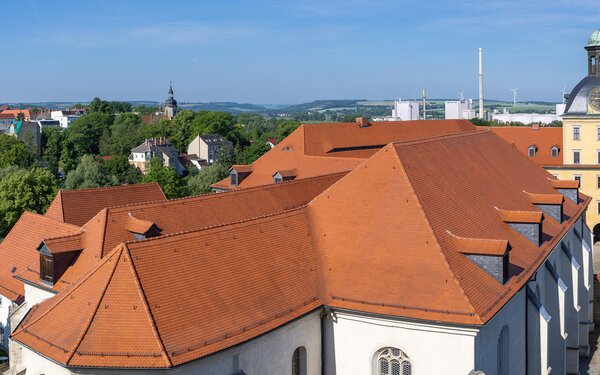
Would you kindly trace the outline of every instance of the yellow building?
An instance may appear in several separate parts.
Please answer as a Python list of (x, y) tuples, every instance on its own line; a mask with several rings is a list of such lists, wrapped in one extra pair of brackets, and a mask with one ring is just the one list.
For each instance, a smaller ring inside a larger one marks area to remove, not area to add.
[(600, 240), (600, 29), (591, 34), (585, 48), (587, 52), (588, 74), (573, 90), (569, 95), (565, 112), (563, 116), (563, 166), (545, 167), (549, 172), (561, 179), (576, 179), (580, 181), (581, 192), (592, 197), (593, 201), (587, 212), (587, 225), (593, 229), (595, 242)]

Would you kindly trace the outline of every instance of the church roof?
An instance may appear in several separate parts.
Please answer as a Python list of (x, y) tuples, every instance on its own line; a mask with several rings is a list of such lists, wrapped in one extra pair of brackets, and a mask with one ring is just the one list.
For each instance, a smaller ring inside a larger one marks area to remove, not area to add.
[(157, 183), (150, 183), (146, 184), (139, 184), (101, 188), (76, 190), (60, 190), (52, 202), (45, 215), (56, 220), (72, 224), (79, 226), (83, 225), (91, 219), (101, 210), (108, 207), (145, 202), (156, 201), (166, 201), (167, 199)]
[(600, 29), (593, 31), (592, 33), (589, 37), (588, 40), (587, 47), (600, 46)]
[(273, 183), (273, 176), (277, 171), (295, 169), (297, 179), (330, 173), (349, 171), (355, 168), (390, 142), (415, 139), (477, 130), (475, 126), (467, 120), (431, 120), (429, 121), (375, 122), (363, 127), (356, 123), (338, 123), (304, 124), (247, 168), (251, 173), (236, 186), (231, 186), (229, 177), (211, 185), (216, 189), (231, 190)]
[[(389, 144), (305, 204), (266, 213), (251, 194), (235, 204), (238, 209), (248, 209), (244, 219), (182, 233), (118, 244), (80, 280), (63, 292), (33, 308), (12, 335), (15, 340), (65, 366), (167, 368), (198, 359), (255, 338), (323, 306), (410, 319), (480, 326), (490, 320), (527, 282), (569, 229), (579, 220), (590, 199), (584, 196), (579, 204), (564, 200), (565, 220), (561, 223), (544, 216), (532, 202), (530, 194), (557, 194), (547, 173), (490, 131), (477, 131)], [(467, 244), (455, 238), (483, 239), (485, 253), (499, 254), (510, 246), (511, 278), (503, 285), (464, 255), (475, 250), (471, 239)], [(537, 212), (542, 224), (542, 242), (539, 247), (508, 226), (499, 212)], [(211, 197), (227, 201), (244, 190)], [(187, 215), (172, 207), (182, 218), (199, 217)]]
[(593, 89), (600, 86), (600, 76), (589, 75), (579, 82), (569, 95), (569, 98), (566, 106), (565, 115), (583, 116), (588, 114), (588, 98), (591, 91)]

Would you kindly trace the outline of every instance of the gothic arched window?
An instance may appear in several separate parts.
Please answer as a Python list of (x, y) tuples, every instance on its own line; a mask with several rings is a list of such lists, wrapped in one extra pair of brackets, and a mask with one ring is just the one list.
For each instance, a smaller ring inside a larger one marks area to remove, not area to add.
[(412, 375), (412, 365), (407, 355), (402, 351), (400, 349), (388, 347), (379, 351), (376, 357), (376, 375)]
[(505, 325), (502, 329), (500, 333), (498, 338), (497, 351), (497, 375), (509, 375), (509, 347), (510, 343), (509, 330), (508, 326)]
[(292, 358), (292, 375), (307, 375), (307, 359), (306, 350), (304, 346), (296, 348), (294, 352)]

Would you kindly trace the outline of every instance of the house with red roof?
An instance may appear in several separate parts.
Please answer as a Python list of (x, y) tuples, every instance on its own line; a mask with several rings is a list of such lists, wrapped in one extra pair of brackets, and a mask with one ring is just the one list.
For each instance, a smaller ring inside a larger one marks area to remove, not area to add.
[[(263, 164), (275, 168), (277, 180), (224, 193), (158, 202), (104, 208), (77, 231), (41, 239), (30, 252), (39, 254), (39, 262), (13, 278), (36, 290), (31, 296), (25, 290), (25, 308), (11, 335), (11, 372), (76, 374), (159, 372), (163, 373), (250, 374), (508, 374), (577, 373), (580, 356), (589, 355), (593, 289), (591, 234), (583, 219), (591, 198), (580, 193), (578, 182), (557, 180), (492, 131), (472, 129), (434, 134), (438, 129), (414, 128), (400, 139), (392, 128), (364, 134), (362, 143), (342, 131), (335, 141), (324, 140), (329, 124), (321, 128), (291, 135), (293, 142), (284, 140), (279, 144), (300, 149), (294, 160), (309, 160), (307, 155), (330, 165), (330, 151), (354, 159), (344, 171), (321, 168), (322, 174), (309, 176), (306, 168), (282, 157), (282, 164)], [(253, 176), (269, 176), (256, 165), (236, 167), (237, 185)], [(43, 288), (47, 294), (44, 301), (30, 304)]]

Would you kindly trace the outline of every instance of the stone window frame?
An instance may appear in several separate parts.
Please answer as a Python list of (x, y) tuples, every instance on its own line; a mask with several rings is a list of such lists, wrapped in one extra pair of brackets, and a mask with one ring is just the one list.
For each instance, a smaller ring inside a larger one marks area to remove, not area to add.
[(374, 358), (374, 375), (413, 375), (412, 364), (409, 357), (406, 352), (396, 347), (385, 347), (378, 350)]
[(581, 127), (580, 125), (576, 125), (572, 127), (572, 139), (575, 140), (581, 140)]
[(573, 150), (573, 164), (581, 164), (581, 150)]

